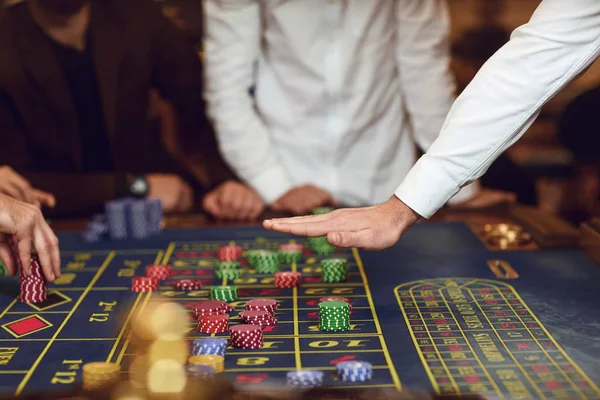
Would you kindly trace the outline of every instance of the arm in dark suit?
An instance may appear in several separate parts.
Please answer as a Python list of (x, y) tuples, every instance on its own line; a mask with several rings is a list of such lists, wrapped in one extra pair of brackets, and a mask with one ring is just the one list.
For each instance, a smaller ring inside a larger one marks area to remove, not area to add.
[(47, 212), (49, 216), (69, 215), (69, 216), (89, 214), (95, 212), (101, 211), (105, 202), (116, 198), (120, 180), (126, 180), (123, 175), (110, 173), (88, 174), (53, 172), (41, 172), (35, 159), (36, 155), (31, 152), (27, 144), (25, 132), (20, 120), (19, 115), (8, 95), (0, 91), (0, 165), (9, 165), (28, 180), (33, 187), (49, 192), (55, 195), (57, 202), (56, 208)]
[(205, 106), (202, 96), (203, 67), (200, 58), (182, 32), (173, 25), (160, 11), (158, 5), (147, 3), (146, 11), (148, 19), (152, 21), (153, 32), (152, 41), (152, 53), (153, 69), (152, 78), (154, 87), (158, 89), (162, 97), (169, 101), (173, 107), (177, 116), (178, 131), (183, 149), (201, 149), (201, 158), (196, 154), (194, 158), (208, 169), (208, 189), (228, 179), (235, 179), (235, 174), (225, 164), (219, 152), (213, 129), (205, 114)]

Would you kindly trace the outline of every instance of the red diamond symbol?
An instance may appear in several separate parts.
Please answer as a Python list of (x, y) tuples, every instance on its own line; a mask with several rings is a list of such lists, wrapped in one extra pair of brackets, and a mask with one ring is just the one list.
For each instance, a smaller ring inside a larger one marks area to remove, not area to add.
[(52, 324), (44, 319), (40, 315), (35, 314), (3, 325), (1, 326), (8, 332), (15, 337), (19, 338), (48, 328), (52, 326)]

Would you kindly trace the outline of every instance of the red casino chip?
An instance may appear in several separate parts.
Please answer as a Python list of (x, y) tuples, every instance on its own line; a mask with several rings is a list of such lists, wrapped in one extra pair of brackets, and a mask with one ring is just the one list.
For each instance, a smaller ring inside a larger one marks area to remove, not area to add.
[(296, 287), (300, 285), (301, 281), (302, 274), (298, 272), (275, 272), (274, 286), (280, 288), (291, 288)]
[(330, 296), (332, 297), (324, 297), (319, 299), (319, 303), (323, 302), (332, 301), (345, 302), (349, 304), (350, 310), (352, 310), (352, 306), (351, 302), (348, 298), (335, 296)]
[(238, 260), (241, 258), (243, 250), (241, 246), (233, 246), (223, 246), (218, 249), (217, 254), (217, 258), (222, 261), (233, 261)]
[(274, 315), (277, 309), (277, 302), (275, 299), (267, 298), (261, 298), (257, 299), (254, 299), (247, 302), (245, 309), (248, 311), (254, 310), (265, 311), (269, 312), (272, 315)]
[(222, 301), (214, 300), (207, 300), (194, 303), (190, 306), (198, 319), (205, 316), (226, 314)]
[(230, 305), (230, 304), (223, 301), (221, 301), (222, 310), (226, 313), (228, 313), (234, 311), (234, 307)]
[(197, 331), (201, 333), (205, 333), (209, 334), (216, 333), (226, 333), (229, 329), (229, 316), (226, 314), (222, 314), (220, 315), (209, 315), (200, 317), (198, 322)]
[(150, 292), (158, 290), (158, 279), (152, 277), (140, 276), (132, 278), (131, 290), (134, 292)]
[(183, 279), (185, 280), (180, 280), (176, 281), (174, 285), (176, 289), (186, 291), (200, 290), (203, 286), (201, 280), (193, 279)]
[(261, 348), (264, 344), (262, 330), (261, 326), (255, 325), (251, 325), (244, 324), (240, 325), (236, 325), (230, 328), (231, 342), (231, 346), (236, 348), (245, 349), (254, 349)]
[(163, 280), (167, 279), (170, 275), (172, 268), (170, 265), (147, 265), (146, 268), (146, 276), (148, 277), (155, 278), (159, 280)]
[(47, 297), (47, 282), (43, 275), (43, 271), (37, 255), (32, 255), (30, 262), (30, 275), (25, 277), (21, 270), (20, 277), (20, 298), (22, 302), (31, 303), (39, 303), (45, 301)]
[(248, 324), (252, 325), (267, 326), (274, 325), (277, 323), (277, 319), (273, 315), (266, 311), (258, 310), (252, 310), (250, 311), (244, 311), (239, 313), (240, 318)]

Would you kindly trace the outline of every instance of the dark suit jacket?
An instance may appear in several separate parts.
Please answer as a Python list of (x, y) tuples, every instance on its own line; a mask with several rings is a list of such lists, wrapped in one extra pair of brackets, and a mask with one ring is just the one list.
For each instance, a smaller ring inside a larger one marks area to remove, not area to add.
[[(105, 202), (117, 197), (118, 181), (127, 173), (171, 172), (188, 178), (186, 168), (167, 154), (157, 132), (148, 130), (149, 89), (156, 88), (163, 98), (171, 102), (177, 115), (179, 133), (182, 137), (200, 142), (206, 164), (219, 167), (219, 176), (224, 179), (230, 177), (218, 153), (214, 135), (205, 116), (202, 98), (202, 66), (198, 56), (184, 37), (161, 13), (159, 7), (149, 0), (93, 0), (90, 31), (93, 54), (106, 129), (112, 151), (115, 173), (83, 173), (81, 139), (76, 112), (61, 68), (46, 37), (30, 16), (25, 2), (8, 8), (0, 19), (0, 165), (9, 165), (22, 174), (36, 187), (53, 193), (57, 198), (57, 213), (70, 215), (94, 212)], [(215, 177), (208, 186), (219, 183)]]

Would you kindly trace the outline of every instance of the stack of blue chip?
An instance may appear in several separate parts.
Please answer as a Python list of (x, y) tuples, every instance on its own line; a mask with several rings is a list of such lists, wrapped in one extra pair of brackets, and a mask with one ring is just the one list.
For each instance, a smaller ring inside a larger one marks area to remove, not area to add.
[(210, 378), (214, 375), (215, 371), (212, 366), (204, 365), (186, 365), (186, 373), (188, 377), (205, 378)]
[(192, 346), (192, 355), (202, 355), (204, 354), (217, 355), (225, 357), (226, 350), (228, 343), (226, 339), (220, 338), (201, 338), (193, 341)]
[(356, 382), (361, 382), (369, 380), (372, 378), (372, 364), (368, 362), (358, 361), (347, 361), (336, 364), (336, 368), (338, 377), (343, 381)]
[(324, 374), (322, 371), (310, 370), (299, 370), (297, 371), (291, 371), (287, 373), (286, 378), (286, 383), (291, 386), (298, 387), (309, 388), (318, 387), (323, 385)]
[(163, 215), (162, 203), (160, 199), (144, 199), (140, 200), (134, 199), (126, 198), (108, 202), (105, 207), (105, 214), (101, 215), (96, 215), (88, 225), (86, 230), (82, 236), (84, 241), (89, 242), (97, 242), (107, 237), (111, 239), (122, 240), (130, 238), (135, 239), (144, 239), (160, 233), (162, 229), (161, 226)]

